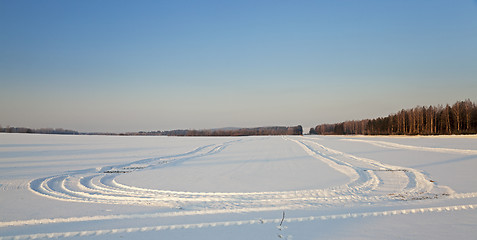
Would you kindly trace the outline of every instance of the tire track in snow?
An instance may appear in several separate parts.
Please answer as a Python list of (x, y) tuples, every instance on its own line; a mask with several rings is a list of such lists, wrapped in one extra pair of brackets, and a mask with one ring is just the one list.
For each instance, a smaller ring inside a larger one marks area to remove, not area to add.
[[(188, 153), (175, 155), (179, 158), (155, 158), (138, 161), (118, 167), (107, 167), (101, 168), (101, 172), (94, 172), (80, 171), (76, 174), (68, 174), (33, 180), (30, 184), (31, 190), (38, 194), (51, 198), (66, 201), (118, 204), (153, 205), (154, 206), (175, 208), (180, 207), (199, 208), (205, 204), (213, 208), (229, 208), (242, 209), (272, 207), (289, 207), (299, 205), (309, 207), (330, 204), (341, 204), (347, 202), (376, 202), (396, 200), (418, 199), (421, 195), (429, 194), (428, 199), (434, 196), (435, 184), (428, 182), (422, 174), (413, 169), (387, 165), (373, 160), (361, 158), (328, 148), (313, 141), (292, 139), (288, 137), (282, 137), (301, 146), (309, 155), (322, 161), (350, 178), (350, 183), (329, 188), (292, 191), (264, 192), (238, 192), (232, 193), (210, 192), (192, 192), (146, 189), (118, 183), (115, 179), (121, 173), (103, 173), (107, 171), (113, 171), (126, 170), (131, 171), (157, 167), (162, 167), (163, 164), (171, 164), (218, 153), (235, 141), (227, 142), (220, 145), (206, 145)], [(408, 181), (407, 185), (403, 188), (403, 182)], [(397, 178), (400, 184), (393, 184)]]
[(429, 147), (417, 146), (407, 145), (389, 142), (372, 140), (356, 139), (342, 139), (342, 141), (362, 142), (374, 145), (380, 147), (390, 148), (395, 149), (402, 149), (420, 151), (425, 151), (443, 153), (459, 154), (468, 155), (477, 155), (477, 150), (462, 149), (444, 148), (437, 148)]
[(232, 221), (210, 222), (186, 224), (164, 225), (145, 227), (124, 228), (83, 231), (62, 232), (44, 233), (10, 236), (0, 236), (0, 240), (8, 240), (12, 239), (19, 240), (23, 239), (54, 238), (80, 237), (97, 236), (112, 234), (156, 231), (190, 229), (195, 229), (217, 227), (237, 226), (259, 224), (277, 224), (283, 221), (287, 223), (311, 221), (323, 221), (355, 218), (378, 217), (401, 215), (418, 214), (437, 212), (444, 212), (470, 210), (477, 210), (477, 204), (469, 204), (467, 205), (460, 205), (436, 207), (393, 210), (383, 211), (363, 212), (329, 215), (312, 216), (306, 217), (287, 218), (283, 220), (282, 218), (270, 219), (259, 219)]
[[(82, 174), (63, 175), (39, 179), (32, 181), (30, 185), (33, 190), (38, 193), (51, 198), (67, 201), (72, 201), (117, 204), (136, 204), (153, 205), (167, 207), (177, 207), (181, 204), (195, 204), (200, 205), (204, 203), (212, 203), (217, 207), (225, 207), (217, 203), (224, 203), (228, 208), (230, 204), (236, 207), (242, 208), (270, 206), (278, 205), (280, 206), (291, 205), (295, 202), (300, 201), (304, 204), (308, 204), (333, 201), (340, 202), (347, 200), (350, 201), (357, 201), (357, 197), (344, 197), (339, 192), (339, 188), (281, 192), (232, 193), (201, 193), (170, 191), (147, 189), (139, 188), (117, 183), (115, 180), (116, 174), (99, 174), (96, 172), (85, 176), (79, 176)], [(199, 155), (188, 156), (188, 159), (214, 154), (219, 152), (228, 145), (224, 144), (212, 148), (210, 145), (199, 148), (187, 154), (182, 154), (179, 156), (184, 156), (197, 153)], [(144, 160), (133, 163), (136, 167), (138, 163), (145, 164)], [(106, 167), (101, 169), (108, 171), (115, 168), (110, 167)], [(128, 165), (122, 165), (124, 170), (133, 164)], [(203, 149), (206, 153), (201, 153)], [(210, 150), (206, 150), (209, 146)]]
[[(116, 189), (106, 185), (102, 185), (101, 180), (112, 177), (113, 179), (121, 173), (126, 173), (147, 168), (152, 168), (163, 167), (164, 164), (179, 164), (185, 161), (205, 156), (216, 154), (220, 152), (229, 145), (242, 139), (222, 143), (218, 145), (208, 145), (197, 148), (194, 150), (186, 153), (170, 156), (155, 158), (151, 158), (133, 162), (132, 163), (90, 170), (83, 170), (65, 174), (32, 180), (28, 185), (30, 190), (39, 195), (50, 198), (64, 201), (85, 202), (116, 204), (139, 204), (164, 206), (171, 207), (175, 206), (167, 195), (156, 196), (144, 195), (144, 192), (133, 192), (122, 189)], [(97, 178), (99, 179), (98, 184), (92, 181)]]
[[(308, 208), (301, 206), (294, 206), (282, 207), (283, 206), (275, 207), (249, 208), (227, 209), (211, 209), (180, 211), (163, 212), (153, 213), (131, 214), (107, 215), (102, 215), (78, 217), (60, 218), (54, 218), (32, 219), (1, 222), (0, 223), (0, 227), (15, 227), (33, 225), (38, 225), (64, 223), (89, 222), (90, 221), (119, 220), (153, 218), (179, 217), (184, 216), (206, 215), (229, 214), (237, 214), (272, 211), (292, 210), (311, 209), (319, 209), (319, 207), (312, 208)], [(477, 192), (472, 192), (466, 193), (455, 194), (449, 197), (451, 199), (460, 199), (477, 198)]]
[(2, 180), (2, 183), (0, 183), (0, 191), (11, 191), (28, 189), (29, 181), (25, 179), (16, 179), (14, 180)]
[[(303, 136), (300, 140), (288, 139), (300, 145), (312, 156), (323, 161), (331, 161), (340, 165), (348, 166), (361, 176), (360, 178), (349, 184), (350, 194), (362, 196), (375, 196), (382, 200), (398, 199), (403, 200), (411, 200), (435, 198), (452, 194), (455, 191), (445, 186), (438, 186), (426, 179), (425, 175), (414, 169), (390, 165), (373, 160), (359, 157), (332, 149), (324, 146), (314, 141), (307, 140)], [(347, 175), (352, 177), (352, 174)], [(406, 181), (409, 184), (405, 185)]]
[[(375, 160), (359, 157), (332, 149), (326, 147), (314, 141), (307, 140), (297, 141), (301, 143), (305, 142), (318, 146), (313, 151), (334, 161), (343, 161), (348, 163), (355, 168), (357, 172), (363, 171), (374, 172), (379, 178), (380, 186), (371, 190), (377, 193), (386, 194), (385, 189), (390, 189), (386, 195), (393, 194), (389, 196), (399, 196), (399, 199), (406, 200), (429, 199), (444, 196), (449, 196), (456, 193), (450, 187), (437, 185), (435, 182), (431, 182), (425, 175), (416, 169), (386, 164)], [(403, 188), (399, 188), (399, 181), (402, 185), (403, 180), (408, 182), (407, 186)], [(388, 173), (397, 173), (392, 175)], [(391, 190), (394, 186), (395, 190)]]
[[(349, 190), (353, 192), (364, 192), (371, 189), (375, 189), (379, 183), (379, 181), (374, 173), (370, 171), (364, 171), (364, 169), (355, 166), (344, 160), (338, 159), (332, 156), (332, 154), (336, 153), (334, 150), (328, 149), (321, 145), (315, 142), (304, 140), (300, 141), (285, 137), (285, 139), (294, 142), (300, 146), (311, 156), (323, 162), (332, 168), (348, 176), (351, 180), (344, 188)], [(316, 145), (327, 152), (317, 150), (317, 149), (312, 147), (310, 144)]]

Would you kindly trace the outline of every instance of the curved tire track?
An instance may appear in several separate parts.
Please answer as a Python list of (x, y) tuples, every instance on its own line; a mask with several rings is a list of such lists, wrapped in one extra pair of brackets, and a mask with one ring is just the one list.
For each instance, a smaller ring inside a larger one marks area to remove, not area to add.
[(283, 136), (284, 140), (294, 142), (300, 146), (311, 156), (327, 164), (332, 168), (348, 176), (350, 180), (349, 184), (322, 189), (315, 189), (295, 191), (261, 192), (233, 192), (229, 193), (213, 192), (189, 192), (148, 189), (131, 186), (117, 182), (115, 178), (120, 174), (138, 170), (144, 170), (167, 166), (169, 164), (179, 164), (184, 161), (219, 153), (236, 140), (217, 145), (208, 145), (200, 147), (190, 152), (169, 157), (146, 159), (119, 166), (101, 168), (101, 172), (94, 172), (80, 171), (76, 174), (67, 174), (33, 180), (30, 184), (31, 191), (50, 198), (67, 201), (120, 204), (150, 205), (164, 207), (179, 207), (198, 208), (206, 204), (214, 208), (255, 208), (272, 207), (317, 206), (328, 204), (350, 202), (377, 202), (393, 200), (410, 200), (422, 198), (431, 198), (440, 194), (450, 195), (453, 191), (448, 188), (440, 187), (426, 179), (424, 175), (415, 169), (389, 165), (373, 160), (358, 157), (328, 148), (316, 142), (300, 138), (298, 140)]

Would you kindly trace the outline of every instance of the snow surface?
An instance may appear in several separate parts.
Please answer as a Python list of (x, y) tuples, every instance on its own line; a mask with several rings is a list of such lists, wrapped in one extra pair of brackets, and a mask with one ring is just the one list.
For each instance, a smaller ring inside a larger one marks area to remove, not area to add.
[(27, 239), (50, 238), (85, 239), (364, 239), (474, 239), (477, 234), (477, 136), (402, 137), (339, 136), (268, 136), (246, 137), (143, 137), (0, 134), (0, 239)]

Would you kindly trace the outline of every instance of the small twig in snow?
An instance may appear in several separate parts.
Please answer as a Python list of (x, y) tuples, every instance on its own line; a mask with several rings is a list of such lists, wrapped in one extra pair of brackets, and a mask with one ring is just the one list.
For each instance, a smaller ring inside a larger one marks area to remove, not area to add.
[(283, 210), (283, 214), (282, 219), (279, 226), (282, 226), (285, 216), (285, 212)]

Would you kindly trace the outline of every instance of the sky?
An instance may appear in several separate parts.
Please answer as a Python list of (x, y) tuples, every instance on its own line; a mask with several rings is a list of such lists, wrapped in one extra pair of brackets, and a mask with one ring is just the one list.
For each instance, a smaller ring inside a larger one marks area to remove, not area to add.
[(363, 0), (293, 1), (289, 0), (193, 1), (128, 1), (118, 0), (46, 1), (0, 0), (0, 123), (3, 127), (10, 126), (38, 128), (49, 127), (88, 131), (117, 132), (234, 127), (283, 126), (301, 125), (307, 128), (320, 124), (381, 117), (412, 107), (445, 104), (467, 99), (477, 102), (477, 0)]

